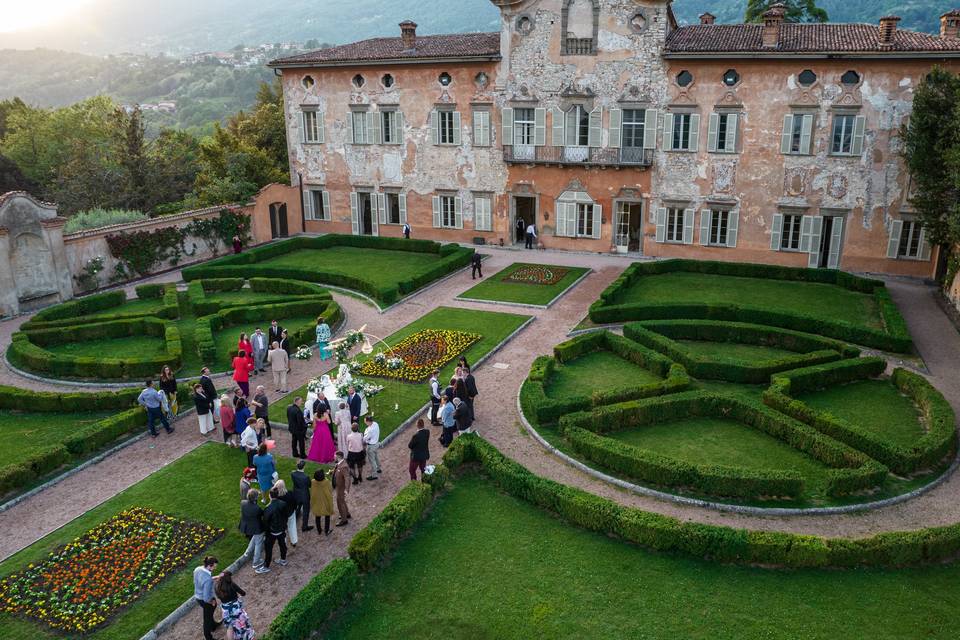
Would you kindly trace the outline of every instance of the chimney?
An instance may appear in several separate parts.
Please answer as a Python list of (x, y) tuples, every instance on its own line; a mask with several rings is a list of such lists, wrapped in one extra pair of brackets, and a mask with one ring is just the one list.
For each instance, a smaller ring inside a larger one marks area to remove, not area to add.
[(879, 23), (879, 43), (884, 46), (889, 46), (893, 44), (894, 39), (897, 29), (897, 23), (901, 20), (899, 17), (890, 15), (880, 18)]
[(416, 49), (416, 30), (418, 25), (414, 22), (410, 20), (406, 20), (400, 24), (402, 38), (405, 51), (412, 51)]
[(941, 29), (940, 34), (941, 38), (956, 38), (960, 37), (960, 9), (955, 9), (944, 14), (940, 17)]
[(776, 48), (779, 44), (781, 28), (785, 18), (786, 12), (786, 6), (782, 3), (776, 3), (769, 8), (762, 16), (764, 22), (763, 31), (763, 46), (766, 48)]
[(700, 15), (699, 17), (701, 25), (714, 25), (716, 18), (712, 13), (707, 12)]

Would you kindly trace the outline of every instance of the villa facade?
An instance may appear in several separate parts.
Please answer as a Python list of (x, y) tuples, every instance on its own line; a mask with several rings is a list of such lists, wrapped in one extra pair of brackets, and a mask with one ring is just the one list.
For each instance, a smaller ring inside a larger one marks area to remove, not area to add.
[(283, 78), (292, 185), (300, 187), (301, 201), (288, 208), (294, 222), (275, 220), (274, 236), (293, 230), (398, 236), (406, 222), (415, 237), (447, 241), (511, 244), (521, 241), (521, 229), (532, 222), (546, 248), (771, 263), (930, 277), (938, 261), (909, 205), (910, 179), (900, 156), (900, 131), (909, 116), (914, 88), (935, 64), (956, 70), (960, 56), (960, 11), (944, 14), (938, 36), (898, 29), (895, 16), (875, 24), (786, 24), (783, 9), (774, 5), (761, 24), (719, 25), (706, 13), (698, 25), (678, 26), (667, 0), (492, 0), (502, 11), (500, 32), (422, 36), (413, 22), (401, 23), (401, 36), (372, 39), (273, 61)]

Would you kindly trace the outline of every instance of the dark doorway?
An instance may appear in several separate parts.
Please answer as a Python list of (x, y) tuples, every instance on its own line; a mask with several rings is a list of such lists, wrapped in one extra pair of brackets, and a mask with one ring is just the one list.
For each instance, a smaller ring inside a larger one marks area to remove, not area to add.
[(826, 268), (828, 263), (831, 245), (833, 225), (833, 218), (829, 217), (823, 217), (819, 257), (817, 267), (820, 268)]
[(525, 243), (525, 234), (527, 227), (532, 223), (535, 227), (539, 236), (540, 231), (536, 217), (536, 197), (514, 196), (514, 243)]
[(270, 213), (271, 235), (272, 239), (288, 237), (289, 233), (288, 229), (287, 206), (285, 203), (275, 203), (270, 205)]
[(360, 234), (369, 236), (376, 235), (374, 231), (373, 217), (374, 213), (373, 210), (372, 197), (370, 193), (359, 193), (359, 202), (360, 210), (359, 212)]

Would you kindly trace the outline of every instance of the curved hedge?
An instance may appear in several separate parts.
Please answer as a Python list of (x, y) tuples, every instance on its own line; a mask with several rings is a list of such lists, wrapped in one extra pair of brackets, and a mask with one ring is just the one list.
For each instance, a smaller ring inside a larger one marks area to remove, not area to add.
[[(750, 384), (768, 383), (772, 374), (788, 370), (837, 360), (843, 357), (852, 358), (860, 356), (859, 350), (838, 341), (795, 331), (768, 326), (747, 323), (703, 320), (657, 320), (624, 325), (624, 336), (669, 357), (685, 366), (690, 375), (697, 378), (722, 380)], [(791, 356), (780, 357), (758, 362), (731, 358), (704, 356), (681, 344), (676, 340), (700, 340), (712, 342), (727, 342), (775, 347), (798, 353)]]
[[(601, 324), (633, 321), (686, 318), (747, 322), (774, 326), (827, 336), (837, 339), (894, 352), (910, 352), (912, 342), (903, 319), (881, 281), (864, 278), (836, 270), (795, 268), (771, 265), (710, 261), (680, 260), (666, 260), (653, 262), (634, 263), (610, 285), (590, 307), (589, 316), (593, 322)], [(793, 313), (773, 311), (766, 308), (712, 303), (619, 303), (618, 299), (623, 290), (641, 278), (676, 271), (809, 282), (837, 285), (849, 290), (873, 295), (885, 325), (885, 331), (860, 326), (847, 322)]]
[[(691, 381), (685, 369), (659, 354), (637, 343), (607, 331), (599, 331), (582, 335), (556, 346), (554, 350), (554, 357), (540, 357), (535, 360), (522, 391), (522, 397), (526, 408), (534, 413), (538, 422), (544, 424), (555, 423), (562, 415), (607, 404), (671, 393), (686, 389)], [(609, 351), (663, 378), (662, 381), (639, 385), (632, 385), (595, 392), (590, 395), (568, 397), (561, 399), (548, 398), (545, 391), (557, 361), (568, 362), (588, 353), (603, 350)]]
[(887, 362), (881, 358), (864, 358), (792, 371), (773, 377), (771, 385), (762, 397), (765, 404), (867, 454), (886, 465), (897, 474), (905, 475), (934, 466), (957, 452), (957, 434), (953, 409), (942, 395), (922, 376), (901, 368), (894, 369), (890, 382), (911, 399), (920, 409), (928, 431), (911, 446), (907, 447), (887, 441), (875, 433), (841, 418), (809, 406), (791, 395), (853, 381), (874, 378), (884, 373)]
[[(36, 372), (62, 377), (88, 378), (91, 371), (96, 371), (99, 377), (106, 379), (135, 379), (157, 375), (163, 365), (169, 365), (175, 370), (180, 367), (182, 360), (182, 347), (179, 330), (174, 325), (153, 317), (135, 318), (53, 328), (30, 329), (13, 333), (7, 355), (11, 362), (17, 366)], [(164, 337), (167, 351), (159, 356), (137, 357), (91, 357), (56, 354), (43, 348), (52, 345), (91, 340), (143, 335)]]
[[(182, 278), (188, 282), (199, 279), (232, 277), (237, 278), (258, 277), (270, 279), (287, 279), (328, 284), (358, 291), (371, 297), (379, 303), (390, 305), (406, 295), (452, 272), (469, 264), (475, 250), (454, 244), (443, 245), (432, 241), (330, 234), (318, 237), (301, 236), (286, 241), (252, 249), (242, 253), (223, 257), (204, 264), (182, 270)], [(441, 258), (435, 266), (416, 277), (402, 281), (392, 286), (379, 286), (361, 278), (341, 273), (307, 269), (261, 266), (259, 262), (301, 249), (322, 249), (335, 246), (344, 246), (385, 250), (436, 254)]]
[(710, 495), (761, 498), (776, 496), (798, 496), (803, 490), (802, 478), (787, 471), (777, 470), (761, 473), (745, 468), (683, 462), (601, 436), (607, 433), (695, 416), (708, 416), (735, 420), (781, 441), (832, 468), (828, 472), (827, 493), (833, 497), (875, 487), (883, 482), (888, 472), (887, 468), (862, 453), (770, 408), (737, 397), (700, 391), (695, 391), (600, 407), (590, 411), (565, 415), (559, 422), (562, 435), (580, 455), (593, 462), (644, 481), (664, 486), (689, 487)]

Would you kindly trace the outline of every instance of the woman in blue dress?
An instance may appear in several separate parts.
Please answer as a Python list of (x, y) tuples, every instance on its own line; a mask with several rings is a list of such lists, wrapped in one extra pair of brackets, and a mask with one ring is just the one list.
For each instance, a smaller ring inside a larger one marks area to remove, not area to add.
[(268, 503), (270, 500), (269, 491), (274, 482), (274, 476), (276, 471), (274, 457), (268, 451), (266, 443), (262, 443), (258, 450), (258, 454), (253, 457), (253, 464), (256, 469), (257, 479), (262, 495), (266, 496)]
[(231, 446), (239, 446), (239, 435), (247, 428), (247, 420), (252, 415), (245, 398), (240, 397), (236, 404), (234, 420), (234, 434), (236, 435), (231, 437)]
[(317, 318), (316, 335), (316, 341), (321, 360), (326, 360), (329, 356), (327, 349), (331, 336), (331, 329), (322, 316)]

